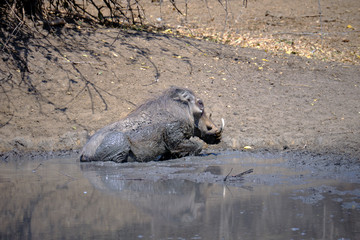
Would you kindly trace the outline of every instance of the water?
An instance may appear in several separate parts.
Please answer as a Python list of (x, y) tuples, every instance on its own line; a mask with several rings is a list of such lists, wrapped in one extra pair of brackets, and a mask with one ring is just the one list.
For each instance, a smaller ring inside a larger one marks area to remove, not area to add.
[[(322, 177), (305, 170), (289, 169), (282, 159), (277, 156), (271, 157), (252, 156), (251, 154), (231, 153), (218, 156), (196, 157), (163, 162), (123, 164), (104, 163), (79, 163), (75, 158), (0, 162), (0, 239), (200, 239), (360, 239), (360, 183), (346, 181), (340, 177)], [(242, 179), (232, 176), (251, 168), (255, 170), (252, 174), (245, 175)], [(225, 182), (224, 177), (229, 174)]]

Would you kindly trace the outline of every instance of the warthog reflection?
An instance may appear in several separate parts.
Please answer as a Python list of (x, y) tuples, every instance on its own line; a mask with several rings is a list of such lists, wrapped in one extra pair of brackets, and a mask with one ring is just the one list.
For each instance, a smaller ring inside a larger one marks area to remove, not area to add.
[[(154, 222), (161, 222), (169, 224), (184, 223), (190, 223), (202, 217), (205, 211), (206, 199), (213, 186), (211, 183), (195, 183), (191, 181), (183, 179), (149, 180), (138, 178), (136, 176), (129, 178), (126, 173), (115, 174), (125, 169), (123, 167), (111, 165), (104, 165), (82, 164), (80, 167), (85, 176), (96, 189), (111, 195), (118, 195), (122, 200), (126, 200), (133, 204), (143, 212), (149, 215)], [(131, 167), (132, 171), (137, 171), (136, 167)], [(119, 169), (114, 171), (114, 167)]]

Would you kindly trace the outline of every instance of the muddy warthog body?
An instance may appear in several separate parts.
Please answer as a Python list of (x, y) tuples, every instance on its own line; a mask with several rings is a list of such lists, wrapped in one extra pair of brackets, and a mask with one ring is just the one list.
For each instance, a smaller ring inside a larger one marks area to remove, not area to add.
[(202, 142), (198, 139), (192, 137), (196, 136), (211, 144), (215, 144), (220, 141), (222, 130), (222, 126), (219, 130), (207, 116), (204, 110), (203, 102), (194, 95), (193, 92), (187, 89), (172, 87), (156, 99), (150, 100), (139, 107), (123, 119), (101, 129), (95, 133), (84, 147), (81, 153), (80, 161), (107, 161), (124, 162), (137, 161), (144, 162), (154, 160), (162, 160), (189, 155), (195, 155), (201, 152), (202, 146)]

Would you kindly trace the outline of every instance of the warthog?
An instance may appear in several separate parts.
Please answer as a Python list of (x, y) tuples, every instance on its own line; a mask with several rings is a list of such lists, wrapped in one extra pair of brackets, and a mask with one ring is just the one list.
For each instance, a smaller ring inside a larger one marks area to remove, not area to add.
[(194, 138), (195, 135), (209, 144), (215, 144), (220, 142), (224, 122), (222, 118), (222, 126), (219, 128), (214, 124), (204, 111), (204, 105), (201, 99), (197, 98), (191, 90), (176, 87), (172, 87), (167, 90), (159, 97), (146, 102), (123, 119), (107, 126), (99, 130), (94, 134), (83, 148), (81, 153), (80, 160), (84, 162), (89, 161), (103, 161), (126, 162), (136, 161), (143, 162), (155, 160), (163, 160), (191, 155), (196, 155), (201, 152), (203, 144), (199, 139)]

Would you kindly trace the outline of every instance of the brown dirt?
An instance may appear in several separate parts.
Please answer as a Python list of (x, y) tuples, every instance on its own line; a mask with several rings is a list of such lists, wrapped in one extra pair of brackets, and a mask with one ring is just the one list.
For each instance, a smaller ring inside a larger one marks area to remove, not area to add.
[[(205, 1), (188, 1), (187, 16), (185, 1), (176, 1), (179, 8), (184, 15), (177, 14), (172, 5), (166, 1), (160, 8), (146, 6), (149, 23), (168, 28), (164, 31), (169, 34), (175, 34), (179, 33), (190, 37), (201, 38), (236, 46), (256, 48), (278, 54), (290, 54), (327, 61), (338, 61), (355, 64), (360, 64), (360, 2), (356, 0), (341, 1), (325, 0), (315, 1), (311, 0), (299, 1), (275, 0), (277, 1), (265, 0), (248, 1), (247, 9), (242, 5), (242, 1), (228, 1), (227, 9), (224, 0), (221, 6), (218, 0), (209, 0)], [(175, 30), (167, 29), (174, 26)], [(208, 9), (204, 3), (207, 2)], [(159, 17), (163, 21), (158, 21)]]
[[(327, 43), (355, 54), (349, 64), (331, 61), (323, 61), (291, 54), (244, 48), (242, 44), (231, 46), (161, 33), (147, 32), (68, 24), (50, 34), (42, 30), (34, 37), (18, 44), (18, 50), (25, 56), (30, 73), (22, 72), (2, 53), (0, 68), (1, 90), (0, 125), (0, 152), (17, 151), (49, 151), (79, 149), (94, 131), (126, 115), (144, 100), (157, 95), (166, 88), (173, 85), (191, 88), (202, 97), (215, 122), (219, 123), (223, 117), (227, 124), (220, 147), (239, 149), (249, 146), (253, 149), (305, 149), (318, 153), (328, 152), (341, 154), (346, 153), (359, 158), (360, 152), (360, 70), (356, 60), (359, 49), (359, 1), (349, 1), (333, 8), (335, 1), (322, 1), (323, 16), (336, 21), (324, 22), (324, 29), (330, 29), (333, 24), (337, 32), (342, 25), (345, 38), (350, 41), (338, 41), (338, 35), (325, 34), (314, 41), (304, 35), (289, 34), (296, 38), (293, 42), (303, 41)], [(294, 8), (284, 0), (272, 5), (265, 1), (249, 2), (247, 9), (242, 9), (241, 14), (259, 14), (263, 17), (253, 17), (234, 30), (239, 29), (238, 33), (245, 32), (254, 40), (260, 30), (285, 32), (301, 26), (300, 32), (313, 30), (318, 33), (318, 23), (311, 17), (280, 18), (279, 16), (299, 16), (316, 14), (317, 3), (303, 2), (313, 10), (304, 12), (306, 8)], [(265, 11), (272, 13), (270, 21)], [(275, 27), (267, 22), (275, 21)]]

